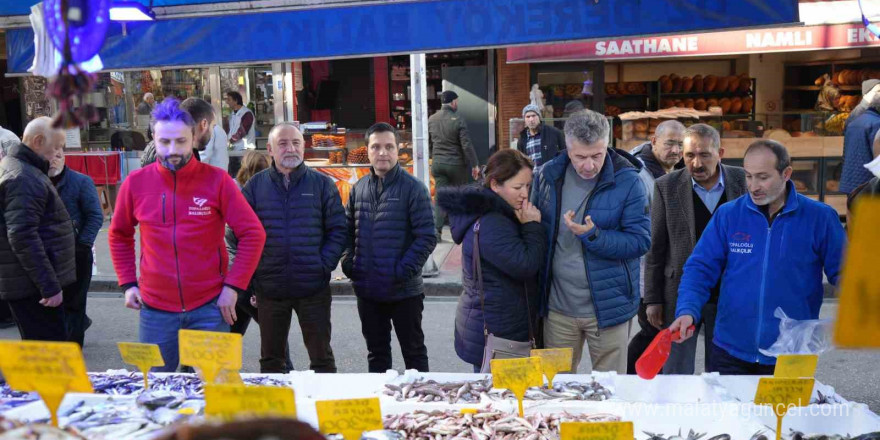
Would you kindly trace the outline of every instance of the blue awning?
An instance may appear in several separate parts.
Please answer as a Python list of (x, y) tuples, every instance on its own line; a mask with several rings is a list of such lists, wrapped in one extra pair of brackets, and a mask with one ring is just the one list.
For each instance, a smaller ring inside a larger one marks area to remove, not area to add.
[[(0, 0), (0, 16), (29, 15), (31, 7), (42, 0)], [(199, 4), (226, 3), (238, 2), (242, 0), (153, 0), (152, 6), (157, 7), (177, 6)], [(137, 1), (145, 5), (149, 5), (149, 0), (132, 0)]]
[[(129, 23), (125, 37), (119, 24), (113, 27), (100, 54), (106, 70), (295, 60), (441, 51), (624, 36), (649, 35), (788, 24), (798, 21), (798, 0), (587, 0), (435, 0), (417, 2), (374, 4), (356, 6), (161, 20), (143, 23)], [(25, 73), (34, 58), (32, 29), (7, 30), (8, 68), (10, 73)]]

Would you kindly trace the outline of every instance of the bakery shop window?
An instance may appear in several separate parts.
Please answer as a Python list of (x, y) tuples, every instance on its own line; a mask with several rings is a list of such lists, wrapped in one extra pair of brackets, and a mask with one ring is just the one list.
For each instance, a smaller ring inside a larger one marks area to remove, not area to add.
[(792, 166), (793, 170), (791, 180), (795, 186), (796, 190), (800, 193), (807, 195), (818, 195), (818, 190), (820, 166), (820, 161), (817, 159), (804, 159), (792, 158)]
[(570, 114), (584, 109), (593, 108), (594, 90), (593, 74), (590, 70), (580, 72), (566, 72), (538, 73), (537, 78), (537, 83), (544, 93), (545, 101), (545, 109), (548, 105), (553, 108), (546, 111), (552, 111), (553, 118), (567, 118)]

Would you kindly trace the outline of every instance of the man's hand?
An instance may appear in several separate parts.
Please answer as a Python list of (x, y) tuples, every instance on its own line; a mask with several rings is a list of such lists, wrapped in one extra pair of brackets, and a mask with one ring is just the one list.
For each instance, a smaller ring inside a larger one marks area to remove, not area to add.
[(649, 304), (646, 309), (647, 319), (650, 324), (658, 329), (662, 329), (663, 323), (663, 304)]
[(141, 295), (138, 286), (133, 286), (125, 291), (125, 307), (136, 310), (140, 310), (143, 303), (141, 297)]
[(472, 176), (475, 181), (478, 180), (479, 180), (480, 174), (480, 167), (478, 166), (476, 166), (472, 168)]
[(573, 220), (575, 213), (571, 209), (564, 214), (564, 220), (567, 227), (571, 230), (574, 235), (579, 236), (584, 234), (588, 232), (594, 228), (594, 224), (591, 219), (591, 216), (587, 215), (584, 220), (584, 224), (582, 225), (574, 222)]
[(669, 329), (672, 333), (679, 332), (681, 337), (675, 342), (681, 343), (692, 337), (694, 333), (694, 329), (690, 327), (694, 324), (694, 317), (689, 315), (683, 315), (675, 320), (670, 326)]
[(221, 291), (220, 295), (217, 302), (224, 320), (228, 325), (233, 325), (237, 318), (235, 312), (235, 307), (237, 300), (237, 292), (233, 289), (227, 286), (224, 286)]
[(63, 301), (63, 292), (60, 292), (49, 298), (44, 298), (39, 301), (40, 304), (46, 307), (57, 307), (61, 305)]

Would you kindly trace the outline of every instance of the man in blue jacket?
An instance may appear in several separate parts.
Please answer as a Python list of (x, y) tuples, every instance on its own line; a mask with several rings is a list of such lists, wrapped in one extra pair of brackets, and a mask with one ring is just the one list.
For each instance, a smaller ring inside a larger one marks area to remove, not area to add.
[(92, 322), (86, 314), (87, 296), (92, 276), (93, 257), (92, 248), (103, 223), (104, 218), (95, 184), (90, 177), (66, 167), (63, 150), (58, 150), (50, 163), (48, 174), (67, 210), (74, 227), (75, 239), (76, 282), (63, 288), (63, 305), (65, 325), (69, 341), (83, 345), (85, 332)]
[[(241, 192), (258, 217), (266, 233), (266, 244), (252, 280), (256, 294), (261, 340), (261, 354), (260, 365), (262, 373), (286, 373), (287, 345), (292, 313), (296, 313), (310, 360), (310, 369), (320, 373), (336, 373), (336, 366), (331, 344), (331, 295), (329, 284), (331, 274), (339, 262), (347, 240), (345, 215), (338, 189), (330, 178), (304, 165), (304, 139), (298, 128), (289, 123), (281, 123), (272, 128), (268, 137), (267, 149), (272, 158), (272, 165), (251, 178)], [(235, 248), (234, 234), (227, 233), (228, 247)]]
[(593, 370), (626, 373), (627, 347), (631, 318), (636, 314), (640, 299), (639, 281), (640, 268), (639, 259), (650, 248), (650, 223), (645, 188), (639, 176), (638, 159), (624, 152), (608, 148), (609, 125), (604, 115), (588, 110), (572, 113), (565, 125), (566, 154), (557, 157), (545, 165), (535, 178), (531, 200), (539, 208), (546, 231), (549, 251), (540, 276), (541, 312), (544, 317), (544, 341), (547, 348), (570, 347), (574, 350), (572, 372), (577, 370), (585, 341), (588, 346)]
[(354, 185), (346, 204), (349, 241), (342, 262), (343, 271), (352, 281), (357, 299), (363, 334), (367, 343), (369, 372), (384, 372), (392, 368), (390, 337), (392, 323), (400, 344), (406, 368), (424, 372), (428, 371), (428, 359), (421, 322), (423, 309), (424, 295), (421, 273), (424, 265), (437, 243), (430, 197), (426, 187), (398, 164), (398, 148), (399, 140), (396, 130), (387, 123), (377, 123), (368, 129), (365, 135), (371, 171)]
[(761, 354), (759, 349), (766, 349), (776, 341), (779, 335), (779, 320), (773, 316), (776, 308), (780, 308), (791, 318), (801, 320), (818, 318), (823, 296), (823, 269), (831, 285), (836, 285), (839, 277), (845, 234), (836, 211), (831, 207), (798, 194), (790, 180), (792, 170), (790, 158), (784, 146), (772, 140), (759, 140), (750, 145), (743, 157), (749, 196), (721, 206), (711, 220), (685, 265), (679, 289), (676, 319), (670, 327), (670, 331), (679, 331), (683, 341), (694, 334), (687, 327), (700, 320), (700, 313), (710, 294), (711, 289), (721, 278), (721, 288), (709, 371), (739, 375), (748, 374), (773, 375), (776, 359)]
[(863, 98), (859, 105), (852, 111), (846, 122), (844, 132), (843, 167), (840, 183), (840, 191), (849, 194), (861, 185), (871, 179), (872, 175), (862, 166), (872, 160), (872, 147), (873, 141), (880, 128), (880, 80), (872, 79), (863, 82), (862, 87)]

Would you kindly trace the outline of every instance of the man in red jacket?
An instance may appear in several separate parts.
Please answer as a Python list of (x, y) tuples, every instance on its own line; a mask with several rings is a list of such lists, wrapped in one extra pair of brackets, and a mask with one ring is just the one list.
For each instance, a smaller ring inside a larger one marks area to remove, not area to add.
[[(125, 288), (125, 306), (140, 311), (139, 338), (141, 342), (158, 344), (166, 365), (156, 371), (175, 371), (178, 363), (178, 329), (188, 329), (227, 332), (235, 320), (236, 291), (245, 291), (260, 258), (265, 240), (265, 233), (260, 222), (232, 179), (225, 171), (192, 159), (195, 124), (190, 114), (180, 108), (177, 100), (166, 99), (153, 110), (151, 125), (155, 141), (157, 162), (130, 174), (121, 186), (109, 233), (110, 251), (120, 285)], [(224, 224), (229, 225), (238, 239), (238, 251), (233, 266), (228, 270), (228, 257), (224, 240)], [(140, 277), (137, 277), (134, 242), (135, 226), (139, 226), (141, 247)]]

